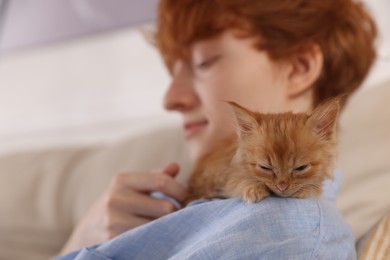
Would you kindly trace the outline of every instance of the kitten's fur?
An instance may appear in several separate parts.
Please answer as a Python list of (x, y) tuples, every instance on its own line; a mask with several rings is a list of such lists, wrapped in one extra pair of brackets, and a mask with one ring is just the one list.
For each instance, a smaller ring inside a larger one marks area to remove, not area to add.
[(232, 102), (229, 102), (235, 114), (237, 125), (237, 134), (221, 142), (208, 154), (199, 160), (189, 179), (189, 196), (185, 204), (200, 198), (208, 199), (216, 197), (236, 197), (241, 198), (248, 202), (257, 202), (272, 194), (283, 197), (290, 197), (303, 198), (321, 195), (323, 181), (327, 178), (332, 178), (332, 174), (337, 146), (337, 121), (340, 108), (339, 99), (333, 99), (317, 107), (311, 114), (299, 113), (263, 114), (250, 111)]

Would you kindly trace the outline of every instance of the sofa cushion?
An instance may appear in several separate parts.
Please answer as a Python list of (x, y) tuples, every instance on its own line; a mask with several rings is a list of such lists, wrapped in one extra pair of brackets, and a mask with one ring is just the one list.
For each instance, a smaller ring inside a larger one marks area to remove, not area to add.
[(390, 255), (390, 210), (387, 215), (384, 217), (373, 227), (359, 240), (357, 244), (358, 254), (358, 258), (361, 260), (368, 260), (372, 259), (379, 260), (387, 260)]
[(164, 127), (158, 126), (157, 128), (146, 130), (114, 143), (79, 147), (54, 147), (38, 151), (29, 151), (0, 157), (0, 259), (48, 259), (58, 253), (68, 238), (73, 228), (90, 206), (107, 187), (112, 177), (117, 173), (136, 171), (148, 171), (152, 169), (160, 168), (173, 161), (179, 162), (183, 168), (178, 179), (183, 179), (183, 174), (189, 170), (187, 151), (179, 128), (175, 126)]
[(349, 102), (345, 111), (342, 115), (341, 124), (339, 165), (343, 173), (343, 180), (340, 192), (338, 198), (338, 205), (347, 222), (351, 225), (357, 240), (365, 233), (380, 219), (386, 214), (390, 208), (390, 90), (390, 80), (380, 85), (373, 88), (361, 91), (354, 96)]

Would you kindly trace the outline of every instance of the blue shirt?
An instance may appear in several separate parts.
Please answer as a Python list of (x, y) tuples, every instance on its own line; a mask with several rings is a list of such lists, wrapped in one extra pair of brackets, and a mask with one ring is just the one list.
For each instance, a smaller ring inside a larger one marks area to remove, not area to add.
[[(334, 202), (329, 195), (327, 199), (304, 199), (269, 197), (258, 203), (250, 204), (238, 199), (215, 200), (209, 201), (196, 201), (185, 208), (137, 228), (129, 231), (106, 243), (85, 248), (69, 254), (59, 259), (92, 259), (97, 260), (120, 259), (181, 259), (285, 259), (356, 259), (354, 243), (354, 239), (348, 227), (339, 214)], [(331, 193), (328, 188), (327, 194)]]

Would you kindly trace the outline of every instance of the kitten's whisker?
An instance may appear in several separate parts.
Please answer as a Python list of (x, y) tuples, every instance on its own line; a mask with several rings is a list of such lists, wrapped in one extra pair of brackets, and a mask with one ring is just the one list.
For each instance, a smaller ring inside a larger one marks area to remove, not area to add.
[[(259, 182), (259, 180), (256, 178), (246, 178), (248, 179), (244, 179), (240, 180), (239, 186), (244, 186), (258, 184)], [(261, 181), (260, 181), (261, 183), (265, 183)]]
[(312, 187), (316, 189), (319, 189), (320, 187), (318, 184), (314, 183), (310, 183), (303, 185), (306, 186)]
[(252, 178), (251, 179), (256, 182), (260, 182), (264, 183), (264, 180), (258, 176), (252, 176)]

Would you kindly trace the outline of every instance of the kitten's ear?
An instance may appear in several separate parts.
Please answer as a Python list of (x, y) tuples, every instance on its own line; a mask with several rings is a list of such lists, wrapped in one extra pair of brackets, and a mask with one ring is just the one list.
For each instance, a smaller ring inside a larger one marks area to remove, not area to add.
[(227, 101), (229, 102), (227, 102), (231, 107), (235, 115), (237, 122), (238, 130), (237, 128), (237, 133), (239, 137), (248, 136), (252, 134), (254, 130), (258, 125), (258, 123), (254, 114), (252, 111), (250, 111), (234, 102)]
[(308, 121), (313, 129), (314, 133), (325, 139), (330, 139), (337, 129), (337, 125), (338, 117), (340, 109), (340, 98), (334, 98), (318, 106), (309, 117)]

